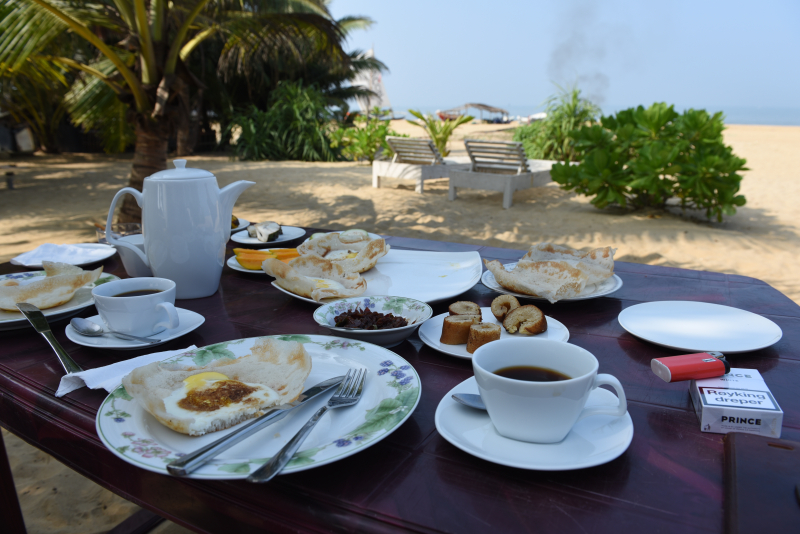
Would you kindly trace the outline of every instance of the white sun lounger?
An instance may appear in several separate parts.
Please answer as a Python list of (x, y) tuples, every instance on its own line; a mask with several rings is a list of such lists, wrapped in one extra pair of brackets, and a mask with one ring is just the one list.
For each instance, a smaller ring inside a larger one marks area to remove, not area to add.
[(425, 139), (387, 136), (386, 140), (394, 152), (394, 158), (390, 161), (373, 161), (373, 187), (380, 188), (380, 177), (410, 179), (416, 182), (415, 190), (418, 194), (423, 192), (425, 179), (448, 178), (448, 173), (453, 169), (468, 169), (471, 165), (447, 163), (431, 140)]
[(509, 209), (512, 205), (514, 192), (536, 186), (543, 185), (551, 181), (549, 171), (553, 163), (541, 160), (529, 160), (536, 163), (536, 167), (532, 170), (521, 143), (515, 142), (476, 140), (465, 140), (465, 146), (471, 162), (470, 168), (466, 170), (452, 170), (449, 174), (449, 200), (454, 201), (457, 196), (457, 188), (470, 188), (503, 192), (503, 209)]

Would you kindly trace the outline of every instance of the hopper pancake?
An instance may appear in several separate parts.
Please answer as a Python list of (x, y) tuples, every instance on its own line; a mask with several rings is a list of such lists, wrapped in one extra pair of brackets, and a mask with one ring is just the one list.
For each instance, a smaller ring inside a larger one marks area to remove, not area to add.
[(491, 271), (499, 285), (507, 289), (518, 293), (546, 298), (552, 303), (565, 298), (570, 298), (579, 295), (585, 286), (588, 276), (582, 271), (566, 261), (542, 261), (536, 262), (520, 261), (512, 271), (506, 271), (505, 267), (497, 260), (488, 261), (484, 260), (486, 267)]
[(594, 284), (606, 280), (614, 274), (614, 255), (617, 250), (610, 247), (599, 248), (586, 252), (566, 246), (549, 243), (540, 243), (530, 247), (528, 253), (519, 260), (532, 262), (547, 261), (565, 261), (587, 274), (587, 284)]
[(367, 287), (367, 282), (357, 272), (346, 272), (340, 265), (325, 259), (314, 256), (300, 256), (287, 264), (277, 259), (267, 259), (262, 264), (262, 269), (268, 274), (276, 278), (276, 284), (282, 288), (295, 294), (319, 301), (323, 298), (334, 297), (340, 298), (358, 296), (364, 293)]
[(134, 397), (139, 405), (167, 427), (184, 434), (199, 435), (227, 428), (245, 420), (261, 415), (270, 407), (291, 402), (298, 397), (311, 370), (311, 359), (301, 343), (264, 338), (257, 341), (248, 355), (235, 359), (218, 359), (204, 366), (189, 366), (156, 362), (137, 368), (123, 378), (122, 383), (128, 393)]
[(18, 311), (15, 304), (25, 302), (35, 305), (40, 309), (48, 309), (65, 303), (72, 299), (76, 291), (83, 286), (96, 281), (104, 269), (100, 267), (92, 271), (85, 271), (79, 267), (62, 263), (43, 261), (43, 267), (46, 273), (45, 278), (38, 278), (24, 285), (12, 280), (5, 281), (5, 285), (0, 284), (0, 309), (8, 311)]
[(357, 233), (345, 235), (335, 232), (309, 240), (296, 248), (301, 255), (313, 256), (326, 259), (341, 266), (347, 272), (363, 273), (376, 265), (379, 259), (388, 253), (390, 246), (386, 244), (384, 239), (371, 239), (365, 231), (363, 235)]

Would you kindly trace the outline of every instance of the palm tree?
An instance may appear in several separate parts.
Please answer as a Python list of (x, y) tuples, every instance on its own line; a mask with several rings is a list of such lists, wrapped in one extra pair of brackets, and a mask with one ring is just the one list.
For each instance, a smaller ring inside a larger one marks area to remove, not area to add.
[[(222, 40), (225, 60), (236, 62), (244, 69), (264, 50), (295, 45), (297, 51), (311, 46), (332, 56), (347, 57), (341, 47), (343, 32), (327, 10), (327, 0), (106, 0), (0, 0), (0, 64), (11, 72), (21, 68), (32, 58), (78, 70), (101, 81), (127, 106), (127, 117), (134, 125), (136, 138), (130, 185), (141, 190), (144, 178), (165, 168), (170, 127), (188, 110), (188, 88), (202, 85), (184, 64), (201, 43), (212, 38)], [(48, 45), (65, 33), (73, 34), (91, 44), (95, 55), (59, 55), (48, 50)], [(141, 213), (129, 195), (123, 205), (120, 221), (139, 221)]]

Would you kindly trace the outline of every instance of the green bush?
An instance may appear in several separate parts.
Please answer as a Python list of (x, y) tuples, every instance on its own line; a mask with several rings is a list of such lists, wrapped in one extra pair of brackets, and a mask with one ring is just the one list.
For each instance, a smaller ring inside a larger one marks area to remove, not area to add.
[(621, 111), (614, 116), (602, 117), (600, 123), (579, 128), (570, 132), (576, 150), (585, 155), (580, 165), (556, 164), (551, 171), (551, 177), (565, 189), (594, 197), (590, 202), (601, 209), (613, 204), (635, 207), (664, 207), (669, 199), (678, 198), (681, 206), (705, 210), (707, 217), (722, 220), (723, 215), (733, 215), (747, 201), (738, 193), (742, 176), (737, 172), (745, 170), (745, 160), (734, 155), (731, 148), (724, 144), (722, 134), (724, 128), (723, 115), (719, 112), (711, 116), (704, 110), (689, 110), (680, 115), (664, 103), (656, 103), (646, 110), (642, 106)]
[[(353, 121), (354, 127), (340, 127), (331, 134), (331, 148), (339, 148), (343, 157), (356, 161), (367, 160), (371, 165), (382, 148), (383, 154), (391, 157), (392, 153), (391, 148), (385, 140), (387, 136), (401, 136), (390, 128), (390, 121), (358, 115)], [(377, 108), (372, 112), (375, 117), (380, 117), (380, 112)]]
[(429, 136), (439, 151), (443, 158), (450, 154), (446, 147), (448, 141), (455, 129), (463, 124), (474, 120), (474, 116), (460, 116), (456, 119), (448, 120), (438, 120), (431, 115), (424, 115), (420, 112), (415, 110), (409, 110), (409, 113), (418, 118), (419, 121), (406, 120), (411, 124), (423, 128)]
[(304, 87), (301, 82), (282, 83), (271, 93), (269, 107), (265, 112), (252, 105), (248, 108), (235, 114), (232, 118), (228, 131), (238, 127), (241, 131), (235, 146), (237, 158), (245, 160), (278, 160), (333, 161), (337, 159), (336, 154), (331, 148), (331, 140), (328, 134), (328, 125), (330, 116), (325, 98), (314, 86)]
[(541, 159), (563, 161), (580, 161), (582, 155), (574, 148), (572, 140), (569, 136), (569, 132), (586, 124), (593, 124), (597, 119), (600, 113), (600, 108), (588, 100), (580, 97), (580, 91), (576, 87), (568, 90), (561, 89), (559, 94), (550, 98), (547, 102), (547, 117), (543, 120), (520, 126), (514, 132), (513, 141), (522, 142), (527, 156), (532, 159)]

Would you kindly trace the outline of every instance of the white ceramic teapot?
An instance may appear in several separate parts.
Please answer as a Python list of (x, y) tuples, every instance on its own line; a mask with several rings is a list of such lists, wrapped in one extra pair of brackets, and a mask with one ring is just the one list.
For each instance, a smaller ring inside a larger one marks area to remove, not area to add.
[[(224, 260), (225, 246), (230, 237), (233, 205), (241, 193), (255, 183), (248, 181), (237, 181), (220, 190), (215, 175), (205, 170), (185, 167), (187, 160), (174, 160), (175, 169), (157, 172), (144, 180), (142, 193), (128, 186), (117, 192), (110, 206), (106, 229), (106, 238), (109, 244), (129, 249), (139, 256), (152, 270), (154, 276), (173, 280), (176, 284), (176, 298), (181, 299), (201, 298), (214, 294), (219, 286)], [(133, 195), (142, 210), (142, 231), (144, 238), (144, 254), (138, 247), (114, 237), (110, 230), (117, 200), (126, 193)]]

